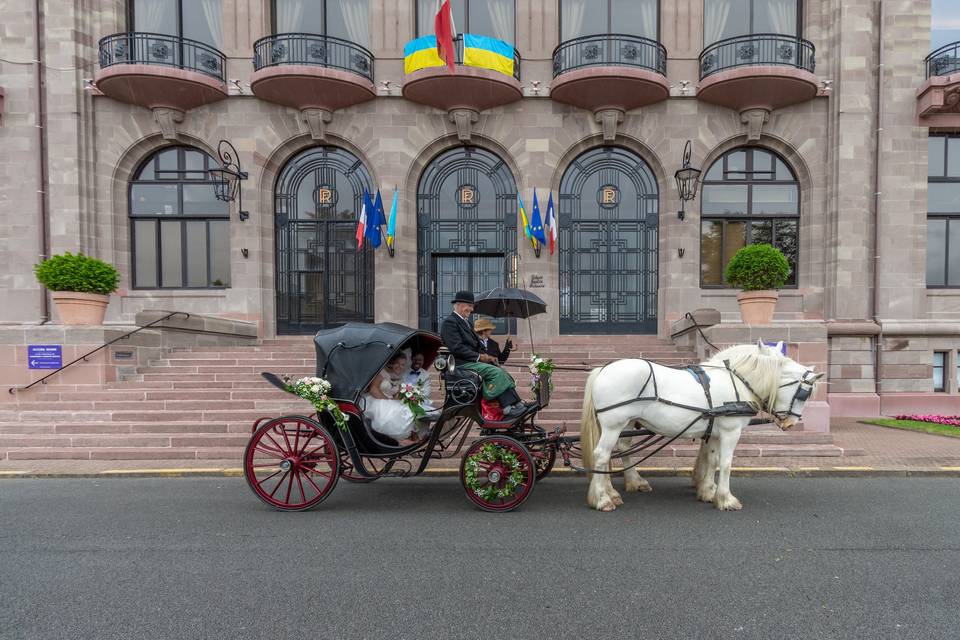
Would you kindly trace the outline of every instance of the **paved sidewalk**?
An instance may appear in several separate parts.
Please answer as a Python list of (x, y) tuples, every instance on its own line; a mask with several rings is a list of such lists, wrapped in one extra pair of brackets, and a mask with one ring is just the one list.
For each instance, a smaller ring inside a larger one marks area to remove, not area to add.
[[(734, 474), (811, 475), (858, 475), (862, 474), (929, 475), (960, 475), (960, 439), (863, 424), (853, 419), (837, 419), (832, 426), (835, 445), (845, 450), (862, 451), (864, 455), (844, 456), (832, 458), (776, 457), (738, 457), (735, 462)], [(0, 463), (0, 477), (49, 476), (113, 476), (118, 477), (148, 475), (241, 475), (241, 461), (237, 459), (223, 460), (169, 461), (90, 461), (68, 460), (34, 461), (7, 461)], [(640, 468), (642, 475), (688, 475), (694, 459), (657, 456), (645, 462)], [(433, 461), (427, 471), (432, 474), (455, 474), (459, 461)], [(558, 459), (554, 474), (570, 473)]]

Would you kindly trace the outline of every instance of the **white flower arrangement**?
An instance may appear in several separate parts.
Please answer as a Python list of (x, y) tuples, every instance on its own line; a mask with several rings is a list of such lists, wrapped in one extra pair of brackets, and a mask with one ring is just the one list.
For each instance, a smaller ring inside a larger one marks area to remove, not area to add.
[(288, 377), (283, 378), (287, 391), (296, 395), (310, 402), (319, 413), (325, 411), (329, 413), (339, 429), (346, 430), (347, 426), (347, 419), (336, 402), (328, 396), (332, 386), (327, 380), (317, 377), (304, 377), (294, 380)]

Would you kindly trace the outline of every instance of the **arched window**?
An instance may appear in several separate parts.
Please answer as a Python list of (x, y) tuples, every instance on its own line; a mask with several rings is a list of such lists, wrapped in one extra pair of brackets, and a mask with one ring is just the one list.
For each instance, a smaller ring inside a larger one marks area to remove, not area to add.
[(951, 287), (960, 287), (960, 135), (937, 134), (929, 136), (928, 173), (927, 273), (927, 286), (932, 288)]
[(579, 37), (606, 34), (619, 34), (639, 36), (659, 41), (659, 0), (561, 0), (561, 14), (560, 19), (561, 41), (565, 42)]
[(801, 36), (802, 0), (704, 0), (704, 45), (706, 46), (727, 38), (756, 34), (770, 34), (796, 36)]
[(336, 37), (365, 47), (369, 47), (370, 35), (370, 19), (369, 0), (273, 0), (273, 28), (275, 34), (301, 33)]
[(133, 288), (217, 288), (230, 286), (229, 225), (229, 204), (216, 198), (208, 170), (219, 164), (203, 151), (187, 147), (172, 147), (156, 152), (145, 161), (130, 184), (129, 197), (129, 215), (131, 220), (133, 277)]
[(723, 272), (732, 255), (747, 244), (768, 243), (780, 249), (788, 259), (792, 270), (787, 286), (797, 286), (799, 219), (799, 185), (793, 172), (781, 158), (772, 152), (758, 148), (739, 148), (728, 152), (713, 163), (704, 177), (701, 194), (701, 284), (705, 287), (724, 286)]
[[(197, 41), (221, 50), (223, 43), (223, 11), (222, 0), (128, 0), (129, 22), (132, 26), (132, 31), (181, 37)], [(180, 54), (170, 50), (169, 55), (175, 57)], [(150, 52), (155, 57), (157, 52)]]
[[(457, 32), (492, 37), (510, 43), (515, 43), (515, 0), (451, 0), (451, 7)], [(417, 0), (417, 37), (433, 34), (437, 4), (435, 0)]]

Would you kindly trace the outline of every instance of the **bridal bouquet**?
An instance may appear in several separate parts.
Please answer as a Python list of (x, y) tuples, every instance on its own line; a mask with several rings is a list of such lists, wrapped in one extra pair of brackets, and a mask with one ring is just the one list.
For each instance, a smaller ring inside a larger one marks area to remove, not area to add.
[(551, 373), (555, 370), (555, 365), (552, 359), (535, 354), (531, 354), (531, 361), (529, 368), (532, 375), (531, 384), (531, 388), (534, 393), (539, 392), (542, 377), (546, 375), (549, 381), (549, 390), (552, 391), (554, 386)]
[(328, 395), (332, 385), (327, 380), (317, 377), (304, 377), (297, 379), (292, 379), (284, 376), (283, 380), (287, 391), (308, 401), (314, 406), (318, 413), (326, 411), (330, 414), (339, 429), (346, 430), (347, 426), (347, 418), (340, 409), (336, 401), (332, 400)]
[(413, 414), (415, 419), (425, 415), (426, 411), (423, 406), (426, 400), (423, 388), (420, 383), (417, 384), (401, 383), (398, 397), (410, 410)]

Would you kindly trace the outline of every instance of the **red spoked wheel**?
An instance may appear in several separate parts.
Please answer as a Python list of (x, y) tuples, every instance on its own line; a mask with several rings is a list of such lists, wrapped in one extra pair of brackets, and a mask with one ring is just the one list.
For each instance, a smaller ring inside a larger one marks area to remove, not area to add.
[(536, 468), (534, 460), (525, 446), (516, 439), (506, 436), (491, 436), (480, 439), (468, 448), (461, 462), (460, 471), (461, 481), (468, 499), (483, 510), (497, 512), (511, 511), (521, 505), (532, 491), (536, 477)]
[(277, 509), (289, 511), (301, 511), (315, 507), (331, 493), (337, 482), (340, 470), (340, 460), (335, 442), (327, 430), (315, 421), (299, 416), (288, 416), (274, 419), (264, 424), (255, 432), (246, 448), (244, 456), (244, 474), (248, 484), (260, 500)]

